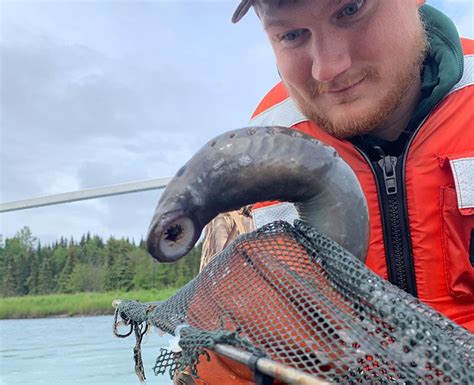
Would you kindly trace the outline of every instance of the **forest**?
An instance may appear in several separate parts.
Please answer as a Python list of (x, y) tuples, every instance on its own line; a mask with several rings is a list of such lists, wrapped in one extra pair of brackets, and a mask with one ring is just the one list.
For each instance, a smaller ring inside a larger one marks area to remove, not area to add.
[(189, 254), (177, 263), (163, 264), (156, 261), (146, 252), (144, 241), (140, 240), (137, 245), (128, 239), (118, 239), (111, 237), (105, 240), (98, 236), (86, 233), (78, 240), (62, 237), (51, 244), (42, 245), (34, 235), (29, 227), (25, 226), (11, 238), (0, 239), (0, 296), (5, 297), (61, 293), (102, 292), (116, 290), (124, 291), (146, 289), (180, 288), (199, 272), (201, 245), (197, 245)]

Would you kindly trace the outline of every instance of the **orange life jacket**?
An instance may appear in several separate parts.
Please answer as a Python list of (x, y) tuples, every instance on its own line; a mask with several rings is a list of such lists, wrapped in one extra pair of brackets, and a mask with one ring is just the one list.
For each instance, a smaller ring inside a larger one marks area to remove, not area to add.
[[(400, 179), (402, 188), (397, 192), (403, 199), (407, 221), (407, 240), (412, 257), (405, 261), (407, 274), (402, 273), (399, 279), (413, 281), (406, 284), (412, 294), (467, 329), (474, 331), (474, 131), (474, 41), (462, 39), (465, 60), (463, 77), (431, 112), (410, 140), (403, 159), (399, 158), (397, 162), (404, 162), (396, 178)], [(351, 142), (332, 137), (300, 113), (281, 82), (269, 92), (258, 107), (251, 121), (253, 126), (289, 126), (313, 136), (335, 148), (356, 173), (367, 199), (370, 219), (370, 241), (366, 264), (377, 274), (396, 283), (397, 266), (387, 267), (386, 248), (391, 241), (390, 235), (384, 235), (381, 213), (381, 196), (386, 198), (389, 192), (383, 184), (379, 188), (376, 182), (374, 166)], [(264, 216), (271, 217), (272, 204), (267, 202), (253, 206), (257, 217), (260, 211), (267, 211)]]

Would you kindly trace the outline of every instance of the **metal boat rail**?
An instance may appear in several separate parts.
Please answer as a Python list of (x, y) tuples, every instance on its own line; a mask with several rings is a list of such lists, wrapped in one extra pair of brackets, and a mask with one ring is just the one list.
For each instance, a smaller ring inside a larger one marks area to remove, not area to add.
[(0, 203), (0, 213), (8, 212), (59, 204), (110, 196), (120, 195), (151, 190), (157, 190), (165, 188), (172, 178), (166, 177), (164, 178), (158, 178), (143, 180), (129, 182), (86, 189), (63, 193), (31, 198), (22, 200)]

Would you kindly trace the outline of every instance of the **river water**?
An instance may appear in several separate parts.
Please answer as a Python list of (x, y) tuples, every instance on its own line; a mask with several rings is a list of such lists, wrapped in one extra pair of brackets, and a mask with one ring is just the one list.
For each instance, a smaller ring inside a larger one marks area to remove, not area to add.
[[(112, 334), (113, 317), (108, 316), (93, 317), (59, 318), (12, 320), (0, 320), (0, 385), (37, 385), (41, 384), (54, 385), (134, 385), (140, 383), (134, 372), (133, 351), (135, 340), (133, 335), (125, 339), (117, 338)], [(172, 383), (168, 376), (155, 376), (152, 369), (161, 347), (168, 347), (168, 338), (159, 336), (155, 330), (143, 338), (142, 353), (148, 385), (168, 385)]]

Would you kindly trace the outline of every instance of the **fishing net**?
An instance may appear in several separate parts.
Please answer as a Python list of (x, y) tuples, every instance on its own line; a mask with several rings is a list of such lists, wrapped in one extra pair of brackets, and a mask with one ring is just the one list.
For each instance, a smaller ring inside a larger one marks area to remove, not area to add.
[(370, 383), (443, 383), (474, 384), (474, 339), (472, 334), (414, 298), (368, 270), (365, 265), (338, 245), (302, 222), (296, 220), (294, 227), (285, 222), (275, 222), (240, 237), (210, 262), (199, 275), (168, 300), (158, 304), (144, 304), (132, 301), (123, 301), (116, 309), (116, 320), (121, 319), (134, 328), (137, 339), (135, 361), (140, 368), (139, 340), (143, 334), (145, 325), (152, 325), (167, 333), (180, 335), (180, 353), (162, 349), (155, 367), (155, 373), (173, 372), (186, 368), (199, 374), (198, 360), (217, 343), (225, 343), (254, 354), (258, 354), (330, 382), (349, 384)]

